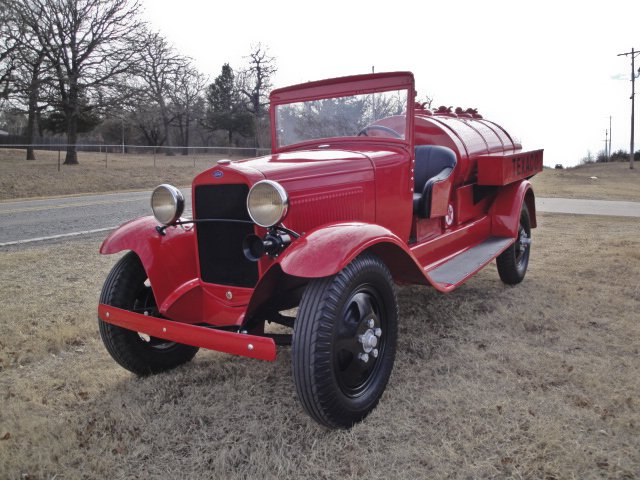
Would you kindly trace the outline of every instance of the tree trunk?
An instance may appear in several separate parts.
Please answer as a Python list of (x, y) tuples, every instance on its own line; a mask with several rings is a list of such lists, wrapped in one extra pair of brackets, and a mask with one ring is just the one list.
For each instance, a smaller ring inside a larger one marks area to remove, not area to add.
[(78, 133), (78, 109), (79, 95), (77, 83), (77, 79), (70, 78), (69, 94), (64, 106), (67, 124), (67, 150), (64, 165), (78, 165), (77, 151), (76, 148)]
[(35, 118), (36, 114), (34, 106), (32, 104), (31, 97), (33, 97), (33, 93), (30, 93), (29, 108), (28, 114), (27, 137), (26, 139), (27, 143), (26, 160), (36, 160), (34, 148), (33, 143), (34, 138)]
[(259, 120), (258, 115), (254, 116), (254, 145), (256, 149), (256, 157), (257, 155), (257, 149), (260, 148), (260, 144), (258, 136)]
[(184, 135), (185, 147), (183, 151), (183, 155), (188, 155), (189, 153), (189, 139), (190, 121), (190, 117), (189, 113), (187, 113), (185, 121), (185, 126)]
[(39, 79), (40, 68), (45, 54), (41, 52), (33, 66), (31, 74), (31, 79), (29, 91), (28, 108), (28, 122), (26, 135), (27, 145), (26, 160), (36, 160), (33, 144), (35, 133), (35, 124), (38, 113), (37, 109), (40, 90), (39, 85), (40, 80)]
[(161, 107), (161, 112), (163, 124), (163, 128), (165, 139), (164, 143), (165, 145), (165, 154), (168, 156), (173, 156), (174, 154), (172, 148), (172, 144), (170, 136), (170, 121), (167, 114), (166, 108), (162, 102)]
[(68, 121), (67, 130), (67, 144), (68, 142), (64, 165), (75, 165), (79, 164), (77, 156), (76, 143), (77, 145), (77, 117), (75, 114), (71, 114)]
[(163, 123), (165, 139), (165, 154), (168, 156), (173, 156), (174, 154), (169, 134), (169, 123), (168, 119), (164, 118), (163, 119)]

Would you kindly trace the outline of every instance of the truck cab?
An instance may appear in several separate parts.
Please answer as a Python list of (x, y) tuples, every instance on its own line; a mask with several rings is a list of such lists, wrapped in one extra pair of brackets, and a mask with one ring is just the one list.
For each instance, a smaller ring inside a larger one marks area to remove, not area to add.
[[(276, 344), (291, 344), (293, 372), (297, 393), (305, 410), (320, 424), (345, 429), (366, 417), (379, 401), (393, 368), (399, 320), (396, 284), (422, 284), (446, 293), (454, 290), (495, 258), (501, 280), (510, 285), (523, 281), (529, 261), (532, 228), (536, 226), (534, 193), (527, 179), (542, 170), (542, 150), (527, 151), (502, 127), (483, 118), (475, 109), (427, 109), (415, 102), (414, 78), (410, 72), (393, 72), (324, 80), (273, 90), (270, 99), (272, 154), (238, 161), (223, 160), (195, 177), (192, 186), (193, 218), (183, 218), (184, 195), (172, 185), (161, 185), (152, 192), (152, 215), (124, 224), (103, 242), (101, 254), (129, 251), (115, 266), (103, 287), (98, 314), (101, 335), (108, 351), (119, 364), (137, 374), (157, 373), (189, 361), (201, 347), (266, 360), (276, 359)], [(292, 333), (269, 333), (264, 326), (270, 323), (281, 324)]]

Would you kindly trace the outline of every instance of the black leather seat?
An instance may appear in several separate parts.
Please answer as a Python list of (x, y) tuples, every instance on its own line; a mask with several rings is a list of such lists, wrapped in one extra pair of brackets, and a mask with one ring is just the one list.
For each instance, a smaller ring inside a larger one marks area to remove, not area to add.
[(456, 155), (452, 150), (446, 147), (431, 145), (415, 146), (415, 164), (414, 173), (415, 185), (413, 197), (413, 203), (414, 213), (421, 217), (429, 218), (431, 213), (431, 194), (433, 186), (436, 182), (447, 179), (452, 172), (456, 165)]

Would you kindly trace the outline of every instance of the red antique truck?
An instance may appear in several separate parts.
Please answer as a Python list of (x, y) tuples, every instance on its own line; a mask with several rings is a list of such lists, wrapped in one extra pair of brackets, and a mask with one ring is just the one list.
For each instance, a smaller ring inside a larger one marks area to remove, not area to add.
[[(347, 428), (364, 418), (376, 405), (390, 377), (396, 349), (398, 311), (395, 284), (424, 284), (445, 293), (454, 290), (495, 258), (500, 278), (509, 285), (523, 281), (529, 260), (532, 228), (536, 226), (535, 198), (528, 179), (542, 169), (542, 150), (527, 151), (502, 127), (481, 117), (475, 110), (441, 108), (432, 112), (415, 103), (414, 77), (410, 72), (396, 72), (337, 78), (277, 89), (271, 95), (272, 155), (239, 161), (222, 160), (196, 177), (192, 184), (193, 219), (183, 218), (184, 197), (176, 187), (162, 184), (151, 193), (153, 215), (133, 220), (110, 234), (100, 248), (104, 255), (128, 250), (108, 275), (101, 294), (98, 314), (100, 334), (108, 351), (121, 366), (139, 375), (161, 372), (192, 360), (199, 347), (265, 360), (275, 360), (277, 344), (292, 344), (292, 368), (298, 396), (309, 415), (324, 426)], [(292, 334), (265, 333), (266, 321), (292, 328)], [(296, 316), (285, 314), (297, 306)]]

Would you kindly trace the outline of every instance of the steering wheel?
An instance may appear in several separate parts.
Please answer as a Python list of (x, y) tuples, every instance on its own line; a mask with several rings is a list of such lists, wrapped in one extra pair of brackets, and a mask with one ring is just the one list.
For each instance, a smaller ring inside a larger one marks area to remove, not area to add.
[(390, 128), (385, 126), (379, 125), (368, 125), (362, 129), (358, 132), (357, 136), (368, 136), (367, 131), (370, 130), (378, 130), (390, 134), (392, 137), (402, 139), (402, 135)]

